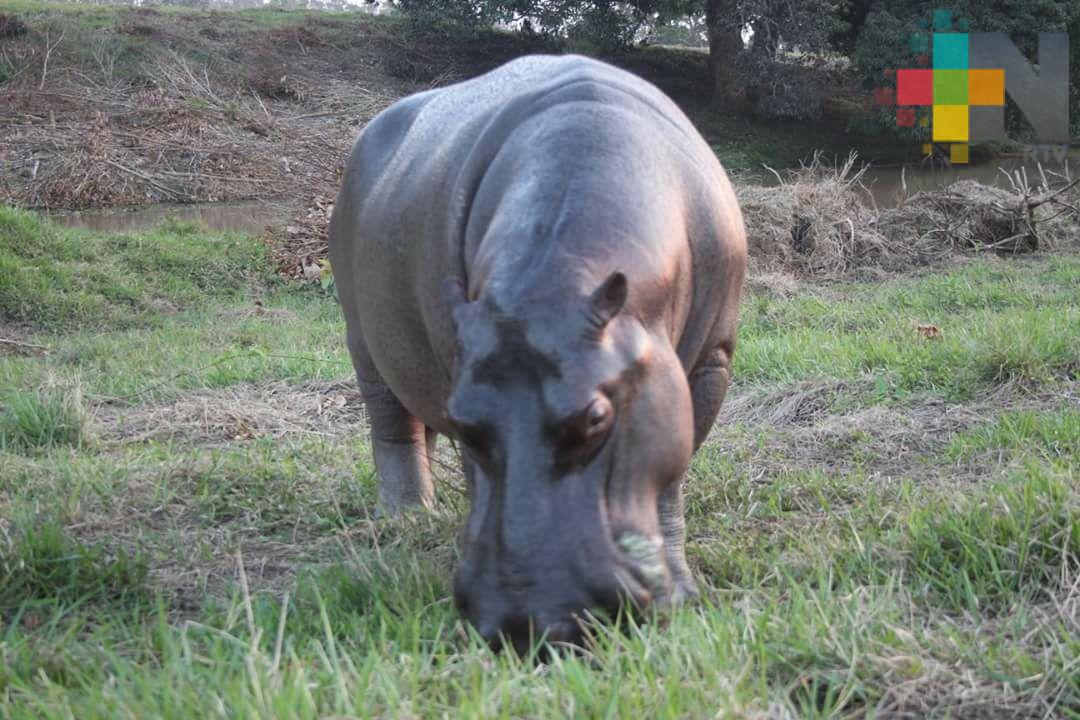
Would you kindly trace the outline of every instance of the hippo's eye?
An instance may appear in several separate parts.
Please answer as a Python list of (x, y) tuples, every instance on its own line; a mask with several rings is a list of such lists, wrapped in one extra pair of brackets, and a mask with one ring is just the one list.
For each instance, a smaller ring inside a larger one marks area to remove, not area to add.
[(586, 448), (594, 446), (595, 442), (602, 439), (606, 435), (612, 424), (614, 412), (610, 402), (607, 398), (601, 395), (594, 399), (587, 407), (568, 422), (563, 430), (563, 440), (564, 446), (579, 448)]
[(587, 434), (592, 435), (598, 432), (602, 432), (609, 425), (612, 413), (611, 410), (610, 402), (601, 397), (591, 403), (585, 413), (586, 429)]

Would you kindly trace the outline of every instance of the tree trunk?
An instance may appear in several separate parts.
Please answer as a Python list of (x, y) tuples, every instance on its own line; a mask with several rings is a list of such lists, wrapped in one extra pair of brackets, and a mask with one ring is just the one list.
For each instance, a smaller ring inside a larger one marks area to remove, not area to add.
[(738, 15), (738, 0), (706, 0), (706, 20), (709, 37), (709, 65), (714, 84), (714, 101), (728, 106), (735, 105), (741, 106), (745, 100), (743, 89), (735, 71), (737, 56), (743, 48), (741, 30), (736, 19)]

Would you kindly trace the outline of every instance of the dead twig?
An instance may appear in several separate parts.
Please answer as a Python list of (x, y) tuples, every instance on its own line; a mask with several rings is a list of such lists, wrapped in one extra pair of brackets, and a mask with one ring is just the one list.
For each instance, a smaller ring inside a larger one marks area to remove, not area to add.
[(32, 351), (43, 355), (49, 353), (49, 347), (8, 338), (0, 338), (0, 345), (9, 346), (24, 351)]
[(64, 40), (65, 31), (61, 32), (60, 36), (55, 43), (50, 44), (50, 32), (47, 28), (45, 42), (46, 47), (43, 61), (42, 74), (38, 89), (42, 90), (46, 81), (49, 61), (52, 53), (60, 44)]

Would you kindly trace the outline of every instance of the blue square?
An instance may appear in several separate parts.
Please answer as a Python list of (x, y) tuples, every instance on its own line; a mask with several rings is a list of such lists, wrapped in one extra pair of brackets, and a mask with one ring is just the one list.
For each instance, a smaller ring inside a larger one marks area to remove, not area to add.
[(933, 38), (933, 68), (938, 69), (968, 69), (968, 35), (964, 33), (934, 33)]

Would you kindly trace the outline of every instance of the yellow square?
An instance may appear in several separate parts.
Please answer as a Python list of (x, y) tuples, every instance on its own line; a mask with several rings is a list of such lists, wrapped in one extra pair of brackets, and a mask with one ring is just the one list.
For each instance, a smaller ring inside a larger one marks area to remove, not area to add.
[(933, 147), (931, 143), (922, 143), (922, 153), (925, 157), (931, 155), (933, 151)]
[(950, 163), (955, 164), (965, 164), (969, 162), (969, 147), (967, 143), (955, 143), (950, 145)]
[(969, 96), (968, 101), (969, 105), (991, 106), (1004, 104), (1004, 92), (1005, 84), (1004, 69), (970, 69), (969, 73), (968, 90)]
[(969, 109), (967, 105), (933, 105), (933, 128), (932, 139), (936, 142), (967, 142), (969, 138)]
[(930, 123), (930, 118), (929, 114), (924, 111), (920, 113), (917, 124), (921, 127), (928, 127)]

